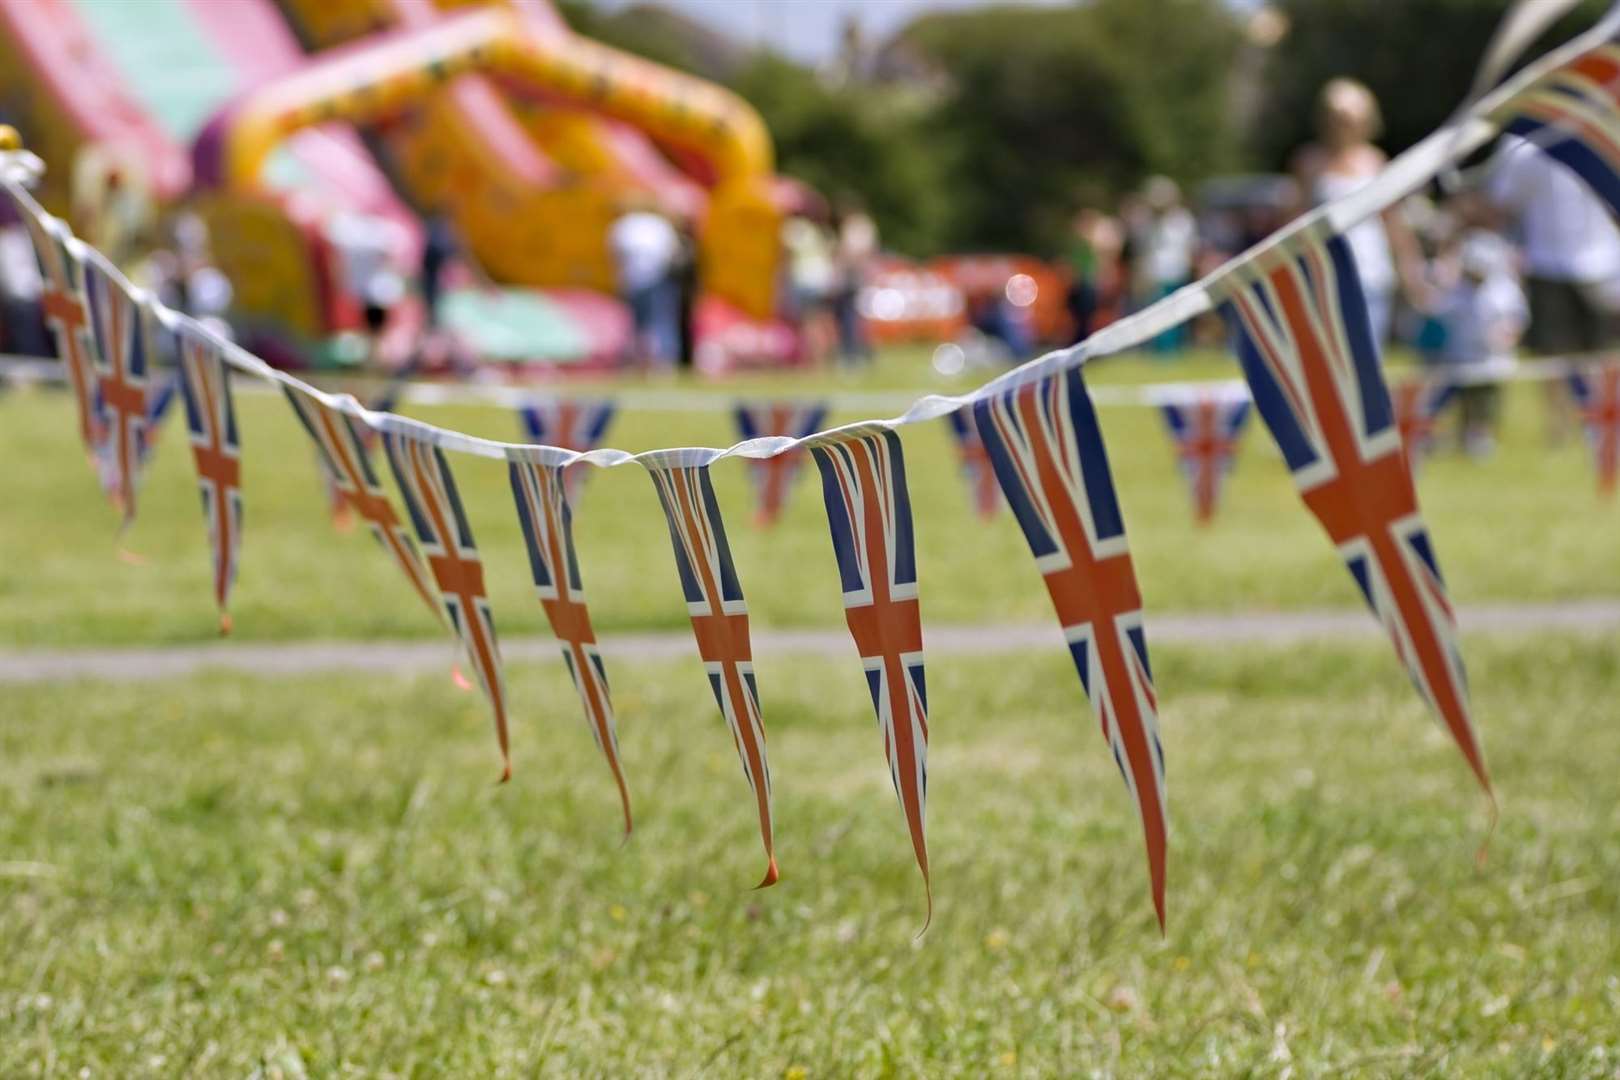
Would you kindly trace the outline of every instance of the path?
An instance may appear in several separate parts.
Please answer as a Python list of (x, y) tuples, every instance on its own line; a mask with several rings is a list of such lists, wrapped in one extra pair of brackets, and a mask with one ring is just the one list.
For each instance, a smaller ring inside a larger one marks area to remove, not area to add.
[[(407, 671), (442, 667), (450, 651), (447, 641), (433, 640), (258, 643), (224, 641), (197, 645), (53, 650), (0, 650), (0, 684), (45, 682), (87, 678), (125, 681), (173, 678), (210, 668), (262, 675), (297, 675), (334, 671)], [(1383, 631), (1365, 611), (1333, 610), (1151, 615), (1147, 623), (1151, 644), (1283, 643), (1377, 637)], [(1465, 633), (1515, 634), (1555, 631), (1595, 634), (1620, 631), (1620, 599), (1545, 604), (1482, 605), (1463, 608), (1459, 614)], [(1002, 654), (1060, 645), (1057, 626), (1044, 624), (926, 626), (925, 643), (930, 655)], [(792, 630), (756, 629), (752, 640), (756, 654), (790, 653), (848, 657), (853, 651), (845, 629), (839, 627)], [(695, 656), (691, 633), (685, 629), (666, 632), (604, 635), (602, 650), (615, 663)], [(525, 636), (505, 639), (501, 649), (508, 662), (554, 658), (557, 644), (549, 637)]]

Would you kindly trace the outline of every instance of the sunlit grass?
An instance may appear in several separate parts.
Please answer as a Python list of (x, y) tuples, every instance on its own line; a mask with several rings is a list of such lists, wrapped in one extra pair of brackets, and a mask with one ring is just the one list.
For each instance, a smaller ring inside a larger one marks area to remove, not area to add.
[(1532, 638), (1469, 641), (1480, 718), (1504, 810), (1484, 868), (1474, 863), (1487, 815), (1464, 767), (1382, 647), (1158, 650), (1172, 821), (1168, 935), (1156, 930), (1134, 812), (1059, 650), (997, 661), (935, 658), (929, 670), (934, 732), (929, 813), (937, 914), (922, 939), (923, 900), (856, 663), (770, 655), (759, 671), (775, 776), (781, 885), (752, 893), (762, 862), (746, 787), (697, 662), (611, 665), (639, 827), (622, 848), (612, 790), (558, 662), (513, 667), (516, 778), (503, 788), (483, 706), (435, 669), (416, 677), (341, 676), (274, 682), (219, 675), (172, 683), (11, 687), (0, 733), (0, 1075), (246, 1075), (265, 1062), (285, 1075), (789, 1075), (1180, 1075), (1235, 1074), (1608, 1075), (1616, 1066), (1620, 960), (1614, 687), (1620, 668), (1611, 642)]

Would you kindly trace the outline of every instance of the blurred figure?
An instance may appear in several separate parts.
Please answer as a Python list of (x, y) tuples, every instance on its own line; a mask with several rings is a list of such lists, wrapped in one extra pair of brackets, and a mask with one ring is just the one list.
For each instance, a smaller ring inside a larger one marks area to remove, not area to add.
[[(1525, 139), (1507, 135), (1497, 153), (1483, 193), (1498, 217), (1515, 231), (1523, 250), (1530, 315), (1527, 343), (1535, 354), (1554, 356), (1584, 356), (1612, 347), (1620, 337), (1616, 317), (1620, 304), (1620, 236), (1608, 209), (1578, 175)], [(1569, 403), (1560, 386), (1549, 381), (1550, 436), (1554, 442), (1565, 437), (1570, 427)]]
[(1432, 360), (1461, 376), (1457, 391), (1461, 417), (1459, 436), (1461, 449), (1471, 457), (1484, 457), (1494, 450), (1500, 391), (1499, 383), (1489, 377), (1490, 370), (1511, 364), (1513, 352), (1529, 321), (1529, 308), (1516, 276), (1512, 249), (1498, 234), (1476, 227), (1462, 233), (1437, 271), (1436, 294), (1432, 314), (1440, 331), (1438, 347), (1429, 354)]
[[(1365, 186), (1387, 164), (1387, 156), (1373, 142), (1381, 130), (1381, 117), (1376, 99), (1365, 85), (1353, 79), (1335, 78), (1323, 86), (1317, 103), (1318, 141), (1304, 146), (1295, 155), (1291, 166), (1303, 199), (1313, 207), (1341, 198)], [(1356, 225), (1344, 234), (1358, 269), (1376, 341), (1381, 344), (1390, 337), (1396, 289), (1400, 286), (1416, 305), (1420, 297), (1422, 278), (1421, 253), (1397, 205)]]
[(433, 207), (425, 217), (419, 271), (419, 284), (423, 306), (423, 317), (426, 330), (432, 332), (440, 326), (440, 303), (445, 291), (445, 273), (461, 250), (451, 218), (443, 207)]
[(678, 323), (678, 363), (681, 368), (691, 370), (695, 365), (697, 349), (696, 340), (696, 315), (700, 294), (700, 248), (691, 218), (682, 218), (677, 225), (679, 251), (673, 274), (677, 299)]
[(359, 303), (366, 340), (366, 364), (375, 365), (382, 361), (383, 333), (394, 310), (405, 295), (406, 286), (395, 264), (400, 252), (408, 249), (408, 238), (394, 221), (377, 216), (355, 213), (339, 213), (333, 217), (327, 227), (328, 238), (340, 255), (345, 291)]
[(675, 273), (681, 245), (676, 228), (663, 216), (643, 203), (621, 215), (609, 230), (609, 245), (617, 267), (620, 294), (631, 310), (638, 357), (660, 368), (673, 369), (679, 352), (680, 295)]
[(795, 215), (783, 224), (783, 245), (786, 252), (790, 310), (803, 338), (805, 355), (812, 361), (818, 361), (826, 355), (837, 332), (833, 316), (834, 299), (838, 289), (838, 270), (834, 238), (826, 227), (809, 217)]
[(1073, 339), (1076, 343), (1088, 337), (1099, 323), (1098, 314), (1107, 295), (1112, 292), (1123, 242), (1122, 229), (1117, 221), (1101, 211), (1089, 207), (1080, 210), (1072, 220), (1070, 242), (1066, 255), (1070, 279), (1065, 299), (1066, 308), (1074, 327)]
[(7, 200), (0, 204), (0, 272), (0, 350), (20, 355), (40, 357), (51, 355), (52, 349), (43, 317), (41, 302), (44, 286), (43, 278), (30, 235)]
[[(1144, 185), (1142, 196), (1141, 240), (1137, 263), (1144, 306), (1176, 291), (1192, 279), (1198, 236), (1195, 217), (1183, 204), (1179, 186), (1167, 176), (1152, 176)], [(1164, 331), (1149, 344), (1150, 351), (1163, 354), (1179, 351), (1186, 344), (1187, 326), (1182, 324)]]
[(840, 358), (846, 364), (871, 363), (872, 353), (858, 305), (859, 296), (869, 277), (872, 263), (878, 252), (878, 235), (875, 223), (858, 205), (848, 204), (837, 217), (835, 254), (836, 282), (833, 304), (838, 329)]

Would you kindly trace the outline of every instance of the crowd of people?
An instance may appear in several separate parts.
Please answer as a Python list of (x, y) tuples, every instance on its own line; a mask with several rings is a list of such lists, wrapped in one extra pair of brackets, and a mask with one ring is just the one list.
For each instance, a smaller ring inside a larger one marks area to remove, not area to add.
[[(1531, 142), (1506, 135), (1488, 160), (1454, 190), (1415, 194), (1351, 228), (1345, 235), (1359, 272), (1375, 339), (1411, 346), (1425, 365), (1457, 380), (1460, 417), (1457, 443), (1469, 455), (1487, 455), (1494, 445), (1499, 388), (1495, 380), (1523, 345), (1533, 354), (1579, 359), (1620, 343), (1620, 232), (1608, 208), (1576, 174)], [(1186, 206), (1176, 183), (1153, 176), (1112, 213), (1090, 205), (1074, 215), (1065, 263), (1070, 276), (1068, 309), (1078, 341), (1106, 321), (1147, 306), (1257, 242), (1296, 215), (1354, 192), (1378, 175), (1388, 161), (1375, 142), (1381, 126), (1377, 101), (1364, 84), (1336, 78), (1319, 95), (1316, 138), (1295, 153), (1288, 176), (1273, 183), (1251, 183), (1240, 198), (1214, 197), (1199, 216)], [(1151, 354), (1168, 354), (1196, 339), (1215, 348), (1222, 344), (1227, 330), (1214, 318), (1162, 333), (1146, 347)], [(1570, 430), (1566, 396), (1550, 384), (1554, 439)]]

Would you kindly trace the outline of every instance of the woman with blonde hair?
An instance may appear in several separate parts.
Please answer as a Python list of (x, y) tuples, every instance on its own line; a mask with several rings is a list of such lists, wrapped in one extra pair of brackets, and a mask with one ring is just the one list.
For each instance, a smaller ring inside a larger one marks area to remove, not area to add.
[[(1385, 167), (1387, 155), (1372, 142), (1380, 134), (1382, 122), (1376, 98), (1365, 84), (1350, 78), (1334, 78), (1324, 85), (1317, 100), (1318, 140), (1301, 147), (1293, 157), (1292, 170), (1302, 196), (1312, 207), (1338, 199), (1364, 186)], [(1344, 236), (1358, 267), (1376, 340), (1383, 342), (1390, 334), (1395, 292), (1399, 285), (1414, 302), (1422, 285), (1422, 253), (1397, 204), (1349, 229)]]

